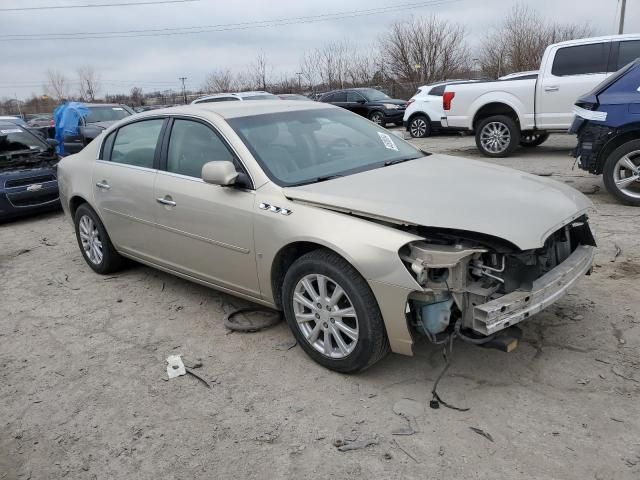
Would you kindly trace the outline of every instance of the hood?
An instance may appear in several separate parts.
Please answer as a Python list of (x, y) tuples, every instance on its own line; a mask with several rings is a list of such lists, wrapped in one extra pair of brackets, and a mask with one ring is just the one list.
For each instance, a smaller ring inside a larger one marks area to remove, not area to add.
[(291, 199), (342, 211), (403, 224), (462, 230), (490, 235), (509, 241), (522, 250), (527, 250), (542, 247), (546, 238), (563, 225), (580, 216), (592, 206), (590, 200), (573, 188), (552, 180), (484, 162), (443, 155), (433, 155), (423, 158), (309, 185), (283, 188), (284, 194)]

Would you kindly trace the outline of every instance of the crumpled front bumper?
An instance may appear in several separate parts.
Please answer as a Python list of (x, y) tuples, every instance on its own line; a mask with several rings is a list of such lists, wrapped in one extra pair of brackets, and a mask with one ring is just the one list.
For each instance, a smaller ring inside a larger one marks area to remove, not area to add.
[(567, 259), (555, 268), (536, 280), (531, 291), (515, 291), (491, 301), (473, 308), (473, 330), (483, 335), (490, 335), (520, 322), (541, 311), (558, 300), (585, 274), (591, 270), (596, 248), (592, 246), (580, 245)]

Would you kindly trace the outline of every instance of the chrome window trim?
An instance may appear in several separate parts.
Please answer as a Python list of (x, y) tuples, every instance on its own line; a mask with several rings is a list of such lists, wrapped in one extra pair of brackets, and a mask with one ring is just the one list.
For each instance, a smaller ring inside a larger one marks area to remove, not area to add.
[(99, 159), (98, 158), (95, 162), (107, 165), (115, 165), (121, 167), (126, 168), (153, 173), (157, 173), (158, 171), (157, 169), (151, 168), (132, 165), (116, 162)]

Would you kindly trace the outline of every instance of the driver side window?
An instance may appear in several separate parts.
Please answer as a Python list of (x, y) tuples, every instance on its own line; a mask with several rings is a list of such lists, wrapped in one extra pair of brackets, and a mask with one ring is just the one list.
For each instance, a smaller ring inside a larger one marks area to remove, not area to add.
[(229, 161), (235, 163), (233, 155), (218, 135), (210, 128), (199, 122), (189, 120), (175, 119), (171, 131), (167, 155), (167, 171), (196, 178), (201, 178), (202, 165), (212, 161)]

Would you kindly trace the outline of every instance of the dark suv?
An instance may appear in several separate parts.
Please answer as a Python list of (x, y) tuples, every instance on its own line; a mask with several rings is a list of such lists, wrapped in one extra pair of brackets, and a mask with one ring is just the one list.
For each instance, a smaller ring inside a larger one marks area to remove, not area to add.
[(378, 90), (370, 88), (353, 88), (349, 89), (335, 90), (327, 93), (322, 96), (319, 101), (332, 104), (346, 109), (363, 116), (384, 127), (388, 123), (394, 123), (399, 126), (402, 126), (404, 113), (406, 108), (407, 102), (403, 100), (393, 99), (384, 93)]
[(603, 174), (603, 181), (608, 191), (627, 204), (640, 206), (640, 96), (639, 92), (640, 78), (640, 59), (637, 59), (616, 72), (598, 85), (589, 93), (579, 98), (574, 107), (575, 118), (569, 132), (577, 134), (578, 144), (572, 154), (579, 159), (580, 168), (595, 174)]
[(58, 157), (55, 151), (56, 141), (52, 139), (45, 141), (40, 137), (13, 123), (0, 121), (0, 220), (44, 210), (60, 208), (56, 172)]
[(89, 112), (87, 116), (80, 119), (80, 124), (76, 135), (64, 135), (64, 150), (66, 154), (71, 154), (79, 152), (103, 131), (114, 123), (135, 113), (131, 108), (125, 105), (117, 104), (83, 104), (88, 108)]

